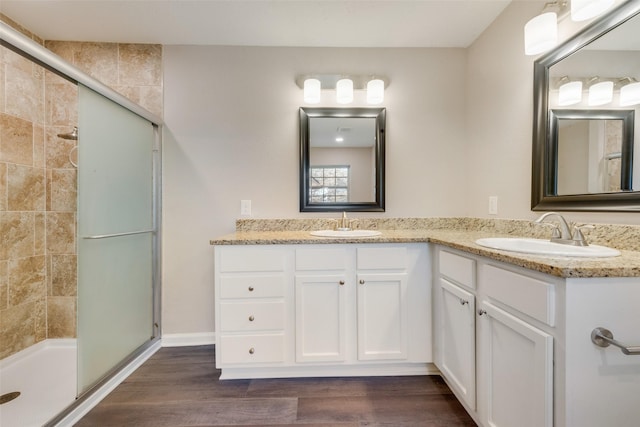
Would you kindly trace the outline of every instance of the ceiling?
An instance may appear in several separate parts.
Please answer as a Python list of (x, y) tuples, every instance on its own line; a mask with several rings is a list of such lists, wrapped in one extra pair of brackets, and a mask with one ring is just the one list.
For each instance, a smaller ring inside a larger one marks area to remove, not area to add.
[(468, 47), (481, 34), (512, 0), (213, 0), (0, 0), (1, 12), (46, 40), (59, 40), (201, 45), (344, 47)]

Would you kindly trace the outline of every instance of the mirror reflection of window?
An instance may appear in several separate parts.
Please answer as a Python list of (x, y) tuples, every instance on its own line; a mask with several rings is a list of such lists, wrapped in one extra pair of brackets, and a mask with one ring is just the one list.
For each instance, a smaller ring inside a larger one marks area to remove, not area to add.
[(349, 175), (350, 165), (330, 166), (316, 166), (312, 165), (310, 168), (309, 199), (309, 203), (340, 203), (349, 202), (349, 183), (350, 173)]
[(583, 120), (561, 119), (558, 126), (558, 147), (557, 194), (561, 195), (617, 192), (621, 190), (621, 158), (623, 135), (623, 120)]

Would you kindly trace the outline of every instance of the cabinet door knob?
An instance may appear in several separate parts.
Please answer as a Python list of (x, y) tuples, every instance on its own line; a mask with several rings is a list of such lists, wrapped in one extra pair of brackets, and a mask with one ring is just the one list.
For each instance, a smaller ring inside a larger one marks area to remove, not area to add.
[(248, 288), (249, 292), (253, 292), (254, 291), (254, 287), (253, 286), (249, 286)]
[(360, 279), (359, 282), (362, 286), (363, 285), (365, 284), (365, 280), (364, 279)]
[(479, 309), (478, 311), (478, 315), (481, 316), (487, 313), (486, 312), (486, 311), (482, 309)]
[(255, 353), (255, 349), (254, 348), (250, 348), (249, 350), (249, 354), (253, 354)]
[(465, 299), (460, 298), (459, 301), (461, 305), (465, 305), (469, 303), (469, 301), (467, 300), (463, 300)]
[(252, 315), (249, 316), (249, 321), (253, 322), (255, 319), (256, 318)]
[(339, 285), (344, 285), (345, 283), (345, 281), (344, 280), (340, 280), (339, 283)]

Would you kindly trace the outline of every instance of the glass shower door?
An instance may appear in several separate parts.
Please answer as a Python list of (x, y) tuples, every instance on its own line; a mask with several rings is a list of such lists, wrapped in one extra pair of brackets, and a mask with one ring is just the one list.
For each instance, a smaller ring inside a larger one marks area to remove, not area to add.
[(154, 204), (154, 157), (155, 129), (152, 123), (86, 87), (79, 84), (78, 212), (78, 395), (82, 394), (106, 376), (130, 355), (152, 338), (154, 334), (153, 294), (155, 227)]

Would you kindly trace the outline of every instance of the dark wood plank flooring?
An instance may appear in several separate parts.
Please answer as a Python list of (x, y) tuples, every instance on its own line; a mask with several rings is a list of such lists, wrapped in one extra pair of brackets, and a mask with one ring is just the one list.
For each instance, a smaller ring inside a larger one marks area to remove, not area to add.
[(439, 376), (322, 378), (296, 379), (219, 380), (220, 371), (215, 368), (213, 346), (194, 347), (162, 348), (84, 417), (76, 426), (122, 427), (127, 426), (145, 427), (228, 426), (262, 426), (351, 427), (374, 426), (397, 427), (411, 426), (442, 427), (476, 426)]

